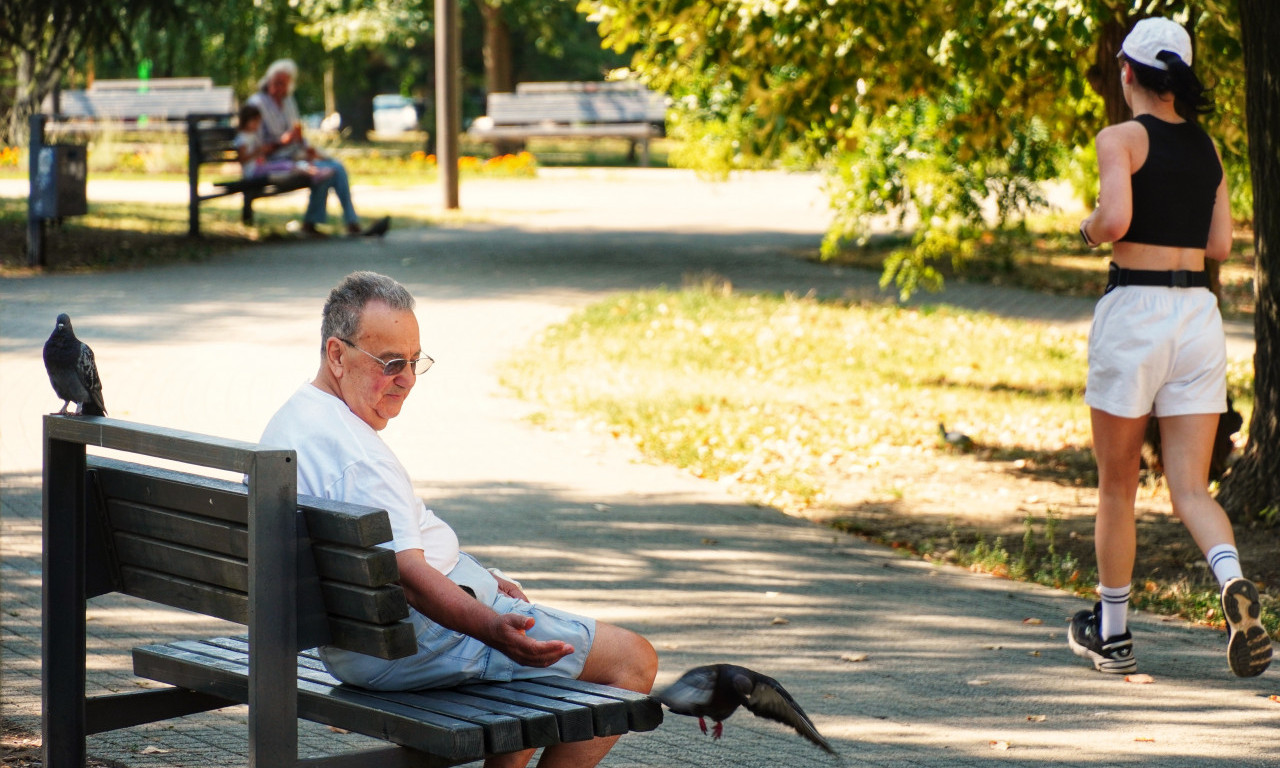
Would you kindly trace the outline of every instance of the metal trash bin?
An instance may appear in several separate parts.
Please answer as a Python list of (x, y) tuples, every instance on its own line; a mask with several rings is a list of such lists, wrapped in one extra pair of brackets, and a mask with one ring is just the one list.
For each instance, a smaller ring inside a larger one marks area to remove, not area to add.
[(31, 194), (31, 217), (45, 220), (87, 214), (86, 180), (87, 176), (87, 147), (83, 145), (43, 145), (38, 148), (38, 154), (34, 161), (34, 170)]

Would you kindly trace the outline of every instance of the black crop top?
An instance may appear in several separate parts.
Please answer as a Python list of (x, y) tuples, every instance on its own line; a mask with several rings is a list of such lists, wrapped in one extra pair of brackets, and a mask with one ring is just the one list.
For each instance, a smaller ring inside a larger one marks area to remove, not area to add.
[(1217, 190), (1223, 175), (1222, 167), (1211, 140), (1205, 132), (1192, 122), (1169, 123), (1150, 115), (1140, 115), (1134, 118), (1144, 126), (1148, 134), (1149, 148), (1144, 165), (1132, 174), (1132, 216), (1129, 228), (1120, 241), (1175, 247), (1206, 248)]

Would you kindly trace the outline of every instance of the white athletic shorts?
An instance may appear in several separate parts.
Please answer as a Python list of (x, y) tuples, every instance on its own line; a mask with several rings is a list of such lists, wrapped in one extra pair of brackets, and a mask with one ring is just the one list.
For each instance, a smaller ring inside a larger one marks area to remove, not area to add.
[(448, 575), (451, 580), (470, 589), (477, 599), (500, 613), (516, 613), (535, 618), (535, 625), (526, 632), (528, 636), (541, 640), (563, 640), (574, 647), (574, 652), (546, 668), (527, 667), (473, 638), (441, 626), (411, 607), (409, 619), (416, 632), (419, 649), (412, 657), (389, 660), (332, 647), (320, 647), (319, 654), (329, 672), (344, 682), (376, 690), (413, 690), (451, 686), (470, 681), (508, 681), (544, 676), (579, 677), (596, 634), (596, 620), (557, 609), (525, 602), (499, 593), (493, 575), (467, 554), (461, 553), (459, 563)]
[(1085, 402), (1092, 407), (1120, 417), (1135, 418), (1154, 412), (1156, 416), (1220, 413), (1226, 411), (1226, 350), (1222, 320), (1214, 294), (1206, 289), (1135, 286), (1122, 286), (1104, 295), (1096, 305), (1089, 339), (1088, 368)]

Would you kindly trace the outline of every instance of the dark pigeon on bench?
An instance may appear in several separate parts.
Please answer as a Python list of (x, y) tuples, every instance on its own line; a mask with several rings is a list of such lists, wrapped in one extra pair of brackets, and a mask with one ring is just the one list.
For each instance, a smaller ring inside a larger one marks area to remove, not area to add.
[(670, 686), (654, 696), (674, 713), (697, 717), (704, 734), (707, 730), (704, 718), (710, 718), (715, 724), (712, 730), (712, 737), (719, 740), (723, 731), (723, 723), (742, 705), (756, 715), (785, 724), (830, 754), (837, 754), (791, 695), (775, 679), (740, 666), (725, 664), (715, 664), (691, 669)]
[(55, 328), (43, 348), (44, 363), (52, 386), (57, 396), (65, 402), (57, 415), (66, 415), (69, 404), (73, 402), (77, 404), (77, 415), (105, 416), (106, 412), (101, 385), (92, 350), (75, 336), (69, 316), (64, 313), (57, 317)]

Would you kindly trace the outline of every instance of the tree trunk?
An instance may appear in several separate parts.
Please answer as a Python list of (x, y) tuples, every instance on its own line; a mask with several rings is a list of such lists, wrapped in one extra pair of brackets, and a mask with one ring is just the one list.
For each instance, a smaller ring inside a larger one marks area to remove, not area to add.
[[(501, 5), (493, 5), (478, 1), (477, 5), (482, 15), (484, 26), (483, 56), (485, 71), (486, 94), (512, 92), (515, 86), (512, 59), (512, 47), (510, 29), (503, 15)], [(525, 146), (523, 141), (509, 139), (492, 142), (495, 155), (510, 154), (520, 151)]]
[(1280, 282), (1273, 281), (1280, 255), (1270, 250), (1270, 239), (1280, 234), (1280, 157), (1274, 149), (1280, 145), (1280, 49), (1280, 5), (1273, 0), (1238, 0), (1246, 75), (1246, 113), (1254, 203), (1255, 287), (1256, 291), (1254, 381), (1255, 401), (1249, 428), (1249, 439), (1242, 456), (1225, 478), (1218, 499), (1233, 518), (1249, 518), (1275, 511), (1280, 504), (1280, 395), (1280, 367), (1275, 356), (1280, 344)]
[(514, 81), (512, 61), (512, 48), (510, 30), (503, 16), (501, 5), (493, 5), (483, 2), (476, 2), (483, 18), (484, 30), (483, 61), (484, 59), (486, 93), (510, 93), (514, 87)]
[(1102, 25), (1095, 48), (1095, 61), (1086, 74), (1092, 89), (1104, 100), (1107, 124), (1112, 125), (1129, 120), (1132, 114), (1124, 98), (1120, 78), (1121, 67), (1117, 58), (1124, 39), (1131, 25), (1113, 19), (1107, 21)]

